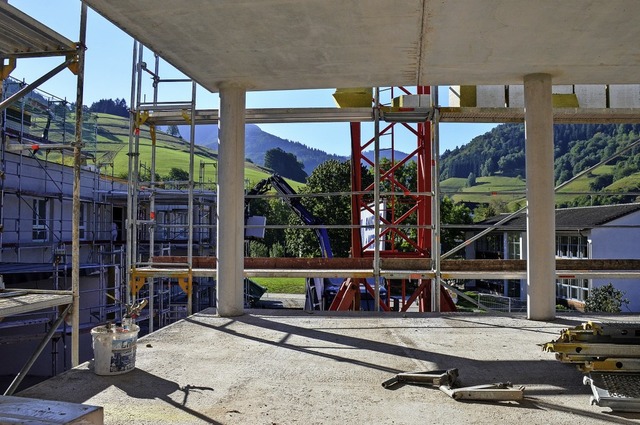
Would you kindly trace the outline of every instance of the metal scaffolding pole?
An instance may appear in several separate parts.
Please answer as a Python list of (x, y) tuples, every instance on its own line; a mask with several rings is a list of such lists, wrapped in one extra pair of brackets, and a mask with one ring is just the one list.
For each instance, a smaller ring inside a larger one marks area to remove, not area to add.
[(80, 299), (79, 294), (80, 254), (79, 233), (80, 211), (80, 187), (82, 136), (83, 102), (84, 74), (84, 53), (86, 38), (87, 7), (84, 1), (81, 6), (80, 34), (78, 52), (77, 84), (76, 105), (76, 114), (74, 152), (74, 168), (72, 226), (72, 290), (73, 294), (72, 329), (72, 341), (71, 362), (73, 368), (79, 364), (79, 305)]
[[(189, 171), (188, 194), (188, 234), (187, 259), (189, 271), (192, 269), (193, 257), (193, 224), (194, 170), (195, 140), (195, 120), (196, 102), (196, 84), (193, 80), (192, 85), (191, 112), (190, 129)], [(190, 278), (187, 294), (187, 315), (191, 315), (193, 312), (193, 284)]]
[(374, 103), (376, 106), (374, 110), (374, 217), (374, 256), (373, 260), (374, 282), (374, 299), (375, 311), (380, 311), (380, 222), (380, 108), (380, 91), (378, 87), (375, 90), (375, 96)]
[[(141, 62), (142, 50), (142, 46), (134, 39), (132, 61), (132, 78), (130, 104), (131, 104), (130, 121), (128, 161), (128, 177), (127, 198), (126, 247), (126, 267), (127, 279), (126, 304), (132, 304), (131, 295), (131, 277), (132, 269), (135, 263), (135, 255), (136, 247), (134, 239), (136, 232), (136, 223), (135, 221), (137, 217), (134, 213), (134, 207), (137, 196), (137, 180), (138, 154), (135, 148), (134, 140), (136, 136), (134, 135), (137, 123), (137, 111), (133, 108), (140, 96), (141, 77), (138, 68), (139, 62)], [(138, 54), (138, 47), (140, 51)]]
[(431, 303), (431, 310), (435, 312), (441, 311), (440, 299), (441, 283), (441, 240), (440, 205), (439, 182), (439, 113), (436, 107), (438, 106), (438, 87), (435, 86), (430, 89), (431, 95), (431, 105), (435, 111), (432, 121), (432, 161), (431, 165), (432, 175), (432, 185), (433, 195), (431, 199), (432, 213), (432, 248), (431, 253), (433, 269), (435, 276), (432, 282)]

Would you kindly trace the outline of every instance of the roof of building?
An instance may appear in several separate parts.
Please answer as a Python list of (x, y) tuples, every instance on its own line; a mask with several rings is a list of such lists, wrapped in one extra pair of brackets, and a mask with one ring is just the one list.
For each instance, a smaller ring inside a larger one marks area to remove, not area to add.
[[(640, 210), (640, 203), (627, 204), (581, 207), (556, 209), (555, 220), (557, 230), (568, 229), (583, 229), (592, 228), (606, 224), (614, 220)], [(523, 212), (506, 221), (502, 226), (519, 229), (526, 229), (526, 214)], [(493, 225), (509, 215), (507, 212), (490, 218), (479, 223), (483, 225)]]

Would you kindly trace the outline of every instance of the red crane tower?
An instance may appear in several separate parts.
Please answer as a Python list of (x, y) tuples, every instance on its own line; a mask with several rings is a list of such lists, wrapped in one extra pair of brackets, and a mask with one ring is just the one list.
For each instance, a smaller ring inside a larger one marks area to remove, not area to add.
[[(379, 128), (379, 121), (375, 122), (377, 130), (373, 137), (364, 137), (361, 123), (351, 123), (352, 163), (352, 257), (373, 257), (375, 243), (384, 243), (383, 249), (378, 250), (380, 258), (403, 258), (432, 259), (432, 228), (433, 224), (432, 203), (438, 200), (432, 196), (435, 170), (431, 116), (417, 119), (416, 110), (431, 110), (430, 87), (416, 87), (416, 94), (404, 87), (386, 89), (391, 105), (381, 105), (379, 93), (374, 99), (374, 107), (385, 119), (384, 128)], [(383, 207), (379, 207), (381, 223), (378, 240), (373, 239), (363, 242), (360, 227), (362, 213), (375, 217), (377, 208), (371, 201), (375, 183), (367, 184), (363, 183), (362, 166), (374, 168), (376, 162), (365, 155), (365, 151), (371, 150), (377, 140), (387, 139), (385, 150), (389, 150), (390, 161), (385, 162), (386, 168), (379, 171), (379, 187), (383, 187), (385, 191), (381, 196)], [(392, 307), (404, 312), (417, 300), (420, 312), (431, 311), (431, 279), (400, 279), (388, 281), (387, 299), (380, 299), (380, 310), (390, 311)], [(350, 279), (344, 283), (330, 309), (339, 310), (351, 308), (358, 305), (361, 284), (373, 298), (375, 293), (372, 285), (364, 279)], [(396, 146), (399, 137), (411, 137), (416, 139), (415, 149), (403, 158), (395, 158)], [(408, 178), (415, 178), (416, 191), (412, 192), (400, 170), (416, 159), (416, 175)], [(441, 290), (441, 311), (455, 310), (455, 306), (447, 292)], [(402, 100), (409, 99), (412, 106), (404, 106)]]

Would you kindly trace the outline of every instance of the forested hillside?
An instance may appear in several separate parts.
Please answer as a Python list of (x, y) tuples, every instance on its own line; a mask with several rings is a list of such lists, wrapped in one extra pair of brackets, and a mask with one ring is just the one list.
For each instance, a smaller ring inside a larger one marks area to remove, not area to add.
[[(246, 139), (245, 156), (253, 162), (261, 166), (265, 166), (265, 153), (270, 149), (274, 149), (279, 148), (296, 156), (298, 160), (304, 164), (304, 170), (308, 175), (320, 164), (330, 159), (342, 161), (348, 159), (339, 156), (327, 153), (318, 149), (312, 148), (295, 141), (287, 140), (266, 132), (256, 125), (248, 124), (246, 127)], [(196, 127), (196, 143), (210, 148), (217, 151), (218, 147), (218, 129), (217, 125), (201, 125)], [(180, 135), (188, 141), (190, 137), (190, 126), (184, 125), (179, 127)]]
[[(441, 157), (441, 179), (498, 176), (525, 178), (525, 155), (524, 126), (516, 124), (504, 124), (483, 135), (475, 138), (466, 145), (451, 151), (447, 150)], [(554, 126), (555, 185), (566, 181), (582, 171), (608, 158), (638, 140), (640, 132), (640, 124), (562, 124)], [(612, 186), (617, 182), (640, 171), (640, 148), (635, 147), (627, 153), (608, 163), (606, 169), (594, 176), (589, 188), (596, 191)], [(615, 189), (628, 191), (639, 189), (634, 179), (630, 183)]]

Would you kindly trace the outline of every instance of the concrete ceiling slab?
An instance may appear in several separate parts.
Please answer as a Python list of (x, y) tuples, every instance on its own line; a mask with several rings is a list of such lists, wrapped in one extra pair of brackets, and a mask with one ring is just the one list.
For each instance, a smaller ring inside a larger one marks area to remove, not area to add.
[(539, 72), (552, 74), (554, 84), (640, 84), (640, 30), (640, 2), (632, 0), (469, 0), (192, 0), (183, 3), (172, 0), (86, 0), (87, 4), (207, 89), (216, 92), (222, 84), (242, 84), (249, 90), (265, 90), (402, 85), (521, 84), (524, 75)]

